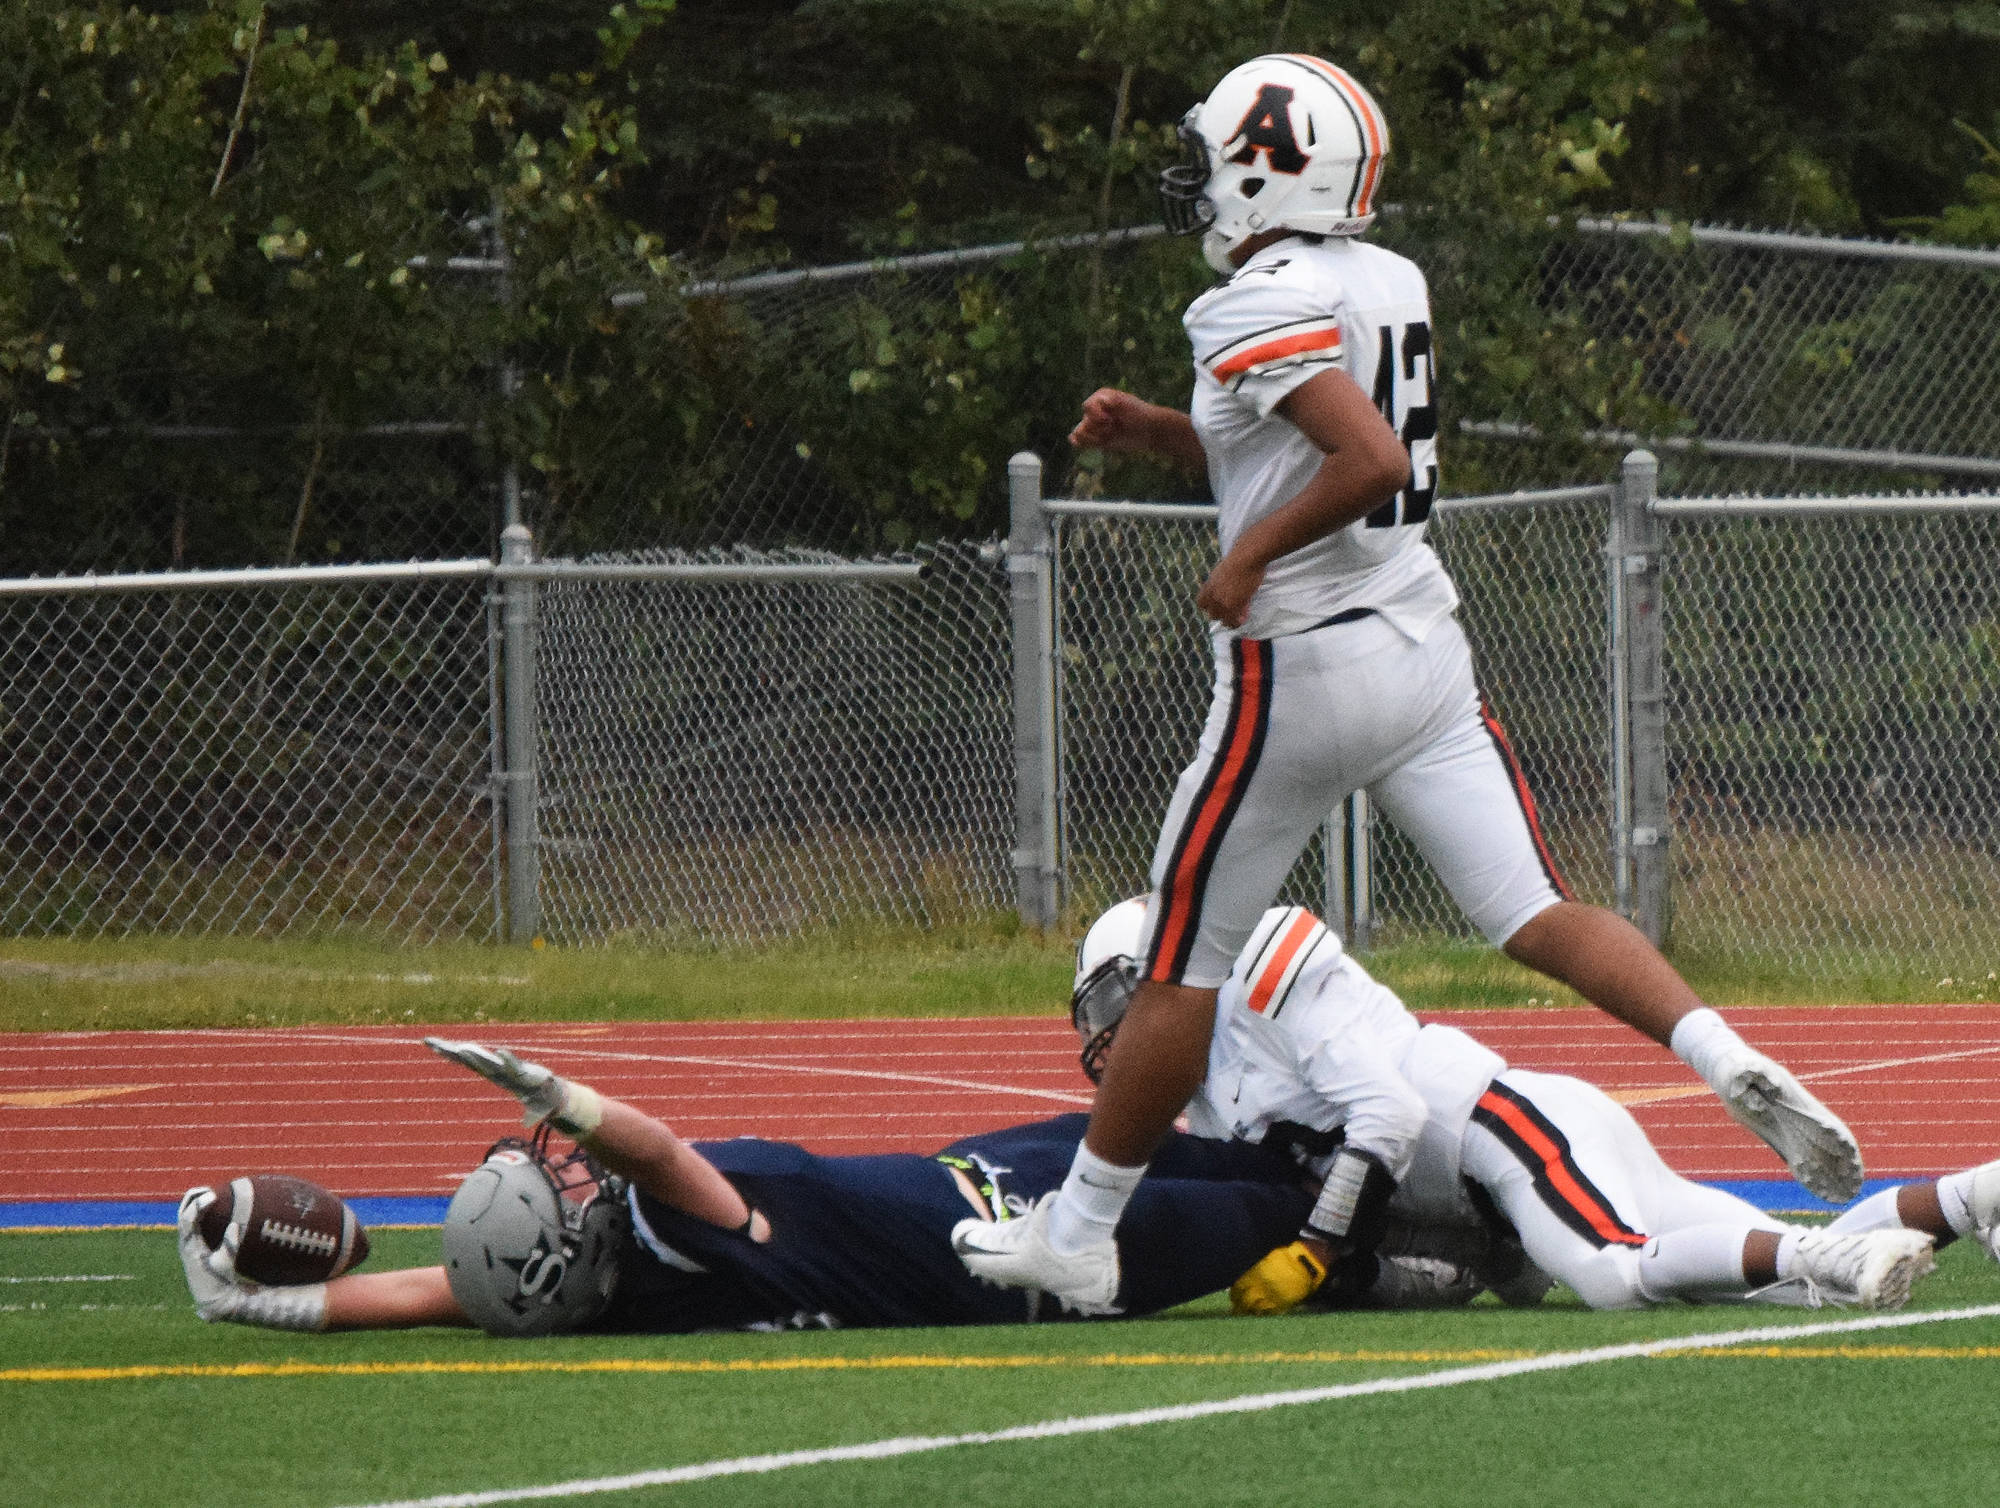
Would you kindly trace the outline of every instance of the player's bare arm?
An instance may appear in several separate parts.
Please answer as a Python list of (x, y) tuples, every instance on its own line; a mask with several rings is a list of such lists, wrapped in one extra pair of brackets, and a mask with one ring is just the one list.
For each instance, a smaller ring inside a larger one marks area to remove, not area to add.
[(1204, 614), (1230, 628), (1241, 626), (1269, 563), (1359, 520), (1410, 484), (1410, 459), (1397, 435), (1361, 388), (1344, 372), (1328, 370), (1303, 383), (1279, 403), (1277, 413), (1300, 429), (1326, 456), (1316, 475), (1295, 497), (1245, 530), (1203, 583), (1195, 601)]
[(730, 1230), (749, 1225), (753, 1239), (768, 1240), (768, 1225), (754, 1218), (746, 1201), (722, 1173), (654, 1116), (519, 1058), (506, 1048), (490, 1049), (479, 1044), (426, 1038), (426, 1046), (516, 1095), (523, 1103), (525, 1125), (545, 1121), (575, 1140), (610, 1171), (624, 1177), (643, 1192), (682, 1212)]
[(1173, 461), (1190, 473), (1206, 473), (1206, 455), (1187, 412), (1152, 403), (1115, 388), (1099, 388), (1084, 401), (1081, 418), (1068, 437), (1073, 448), (1157, 454)]
[(330, 1282), (325, 1289), (325, 1331), (449, 1326), (468, 1327), (473, 1323), (452, 1295), (443, 1265), (368, 1273), (349, 1273)]
[(761, 1215), (756, 1216), (735, 1186), (703, 1156), (657, 1119), (621, 1101), (603, 1098), (604, 1120), (580, 1143), (608, 1169), (629, 1179), (636, 1187), (678, 1210), (723, 1228), (738, 1229), (750, 1222), (753, 1239), (768, 1240), (770, 1230)]

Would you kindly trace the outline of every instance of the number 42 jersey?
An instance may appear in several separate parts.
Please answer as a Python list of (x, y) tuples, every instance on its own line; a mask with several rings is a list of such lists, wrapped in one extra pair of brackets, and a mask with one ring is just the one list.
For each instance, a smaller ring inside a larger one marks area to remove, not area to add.
[(1408, 486), (1362, 520), (1273, 561), (1238, 634), (1266, 639), (1303, 631), (1342, 611), (1370, 608), (1418, 643), (1457, 606), (1456, 591), (1423, 536), (1438, 484), (1435, 355), (1426, 283), (1413, 261), (1354, 238), (1289, 237), (1255, 254), (1229, 280), (1197, 298), (1183, 315), (1196, 366), (1191, 418), (1203, 445), (1225, 553), (1247, 527), (1291, 500), (1315, 474), (1327, 456), (1276, 408), (1294, 389), (1330, 369), (1346, 373), (1373, 401), (1409, 452), (1413, 472)]

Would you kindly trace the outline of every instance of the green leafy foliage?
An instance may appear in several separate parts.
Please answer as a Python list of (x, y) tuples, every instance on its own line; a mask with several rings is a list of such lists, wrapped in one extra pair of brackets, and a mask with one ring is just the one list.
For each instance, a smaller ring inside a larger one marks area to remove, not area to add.
[[(496, 0), (496, 4), (205, 0), (97, 3), (18, 5), (0, 16), (0, 226), (0, 563), (13, 570), (452, 553), (490, 549), (503, 462), (515, 463), (547, 540), (578, 549), (738, 536), (866, 548), (999, 526), (1002, 458), (1019, 444), (1059, 457), (1078, 400), (1104, 382), (1175, 400), (1189, 381), (1177, 314), (1206, 275), (1187, 246), (1073, 254), (879, 289), (837, 312), (681, 300), (684, 275), (841, 260), (1146, 222), (1177, 119), (1229, 65), (1262, 50), (1313, 50), (1347, 63), (1382, 99), (1396, 136), (1382, 236), (1420, 256), (1435, 285), (1448, 415), (1513, 415), (1563, 442), (1592, 425), (1671, 430), (1680, 418), (1647, 394), (1647, 366), (1682, 341), (1715, 350), (1732, 338), (1726, 319), (1683, 331), (1669, 309), (1622, 311), (1612, 340), (1589, 317), (1625, 295), (1607, 285), (1554, 301), (1538, 276), (1550, 218), (1634, 206), (1679, 217), (1877, 231), (1911, 224), (1962, 242), (1996, 238), (1987, 83), (2000, 59), (2000, 5), (1934, 0), (1801, 7), (1762, 0), (843, 0)], [(1162, 496), (1198, 494), (1200, 483), (1141, 463), (1086, 457), (1070, 485)], [(1837, 360), (1887, 307), (1799, 337), (1800, 361)], [(786, 500), (716, 515), (719, 482), (782, 475)], [(506, 286), (443, 265), (505, 248), (513, 264)], [(1471, 445), (1451, 459), (1454, 491), (1495, 481)], [(421, 446), (388, 438), (414, 421), (433, 428)]]
[[(9, 540), (10, 555), (47, 555), (80, 515), (128, 536), (146, 521), (115, 516), (135, 491), (115, 441), (136, 429), (220, 425), (299, 437), (294, 497), (278, 508), (200, 467), (181, 485), (163, 564), (199, 561), (204, 537), (264, 536), (266, 558), (310, 553), (314, 487), (339, 439), (373, 423), (437, 422), (471, 432), (498, 393), (490, 374), (515, 342), (580, 317), (566, 280), (548, 273), (567, 258), (618, 257), (633, 276), (658, 276), (650, 247), (616, 223), (604, 204), (621, 170), (637, 157), (635, 127), (579, 79), (455, 75), (446, 56), (410, 43), (353, 55), (306, 24), (280, 25), (256, 3), (213, 4), (162, 14), (92, 5), (15, 8), (0, 19), (0, 50), (17, 105), (0, 147), (0, 213), (21, 229), (0, 244), (0, 411), (6, 418), (8, 504), (24, 487), (64, 495), (74, 512), (47, 521), (43, 539)], [(446, 256), (483, 251), (481, 231), (497, 216), (530, 272), (512, 302), (439, 267)], [(430, 478), (439, 498), (463, 490), (463, 476)], [(606, 51), (628, 46), (614, 16)]]

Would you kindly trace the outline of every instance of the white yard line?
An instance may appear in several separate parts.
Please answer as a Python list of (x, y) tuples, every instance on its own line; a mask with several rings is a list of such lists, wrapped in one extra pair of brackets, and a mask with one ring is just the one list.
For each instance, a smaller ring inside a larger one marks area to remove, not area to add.
[(482, 1508), (486, 1505), (587, 1496), (849, 1461), (880, 1460), (957, 1448), (1067, 1437), (1237, 1414), (1261, 1413), (1284, 1407), (1501, 1380), (1517, 1376), (1685, 1351), (1924, 1325), (1968, 1319), (2000, 1317), (2000, 1304), (1947, 1310), (1896, 1314), (1803, 1325), (1777, 1325), (1624, 1344), (1319, 1388), (1249, 1395), (1200, 1403), (1111, 1414), (1055, 1419), (1005, 1429), (944, 1436), (899, 1437), (847, 1446), (724, 1459), (671, 1468), (517, 1488), (502, 1488), (375, 1504), (370, 1508)]

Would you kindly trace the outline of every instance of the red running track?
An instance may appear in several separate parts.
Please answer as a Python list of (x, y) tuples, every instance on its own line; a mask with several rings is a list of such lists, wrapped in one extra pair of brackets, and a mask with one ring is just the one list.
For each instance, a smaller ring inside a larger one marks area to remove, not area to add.
[[(420, 1047), (423, 1031), (507, 1044), (662, 1116), (690, 1139), (752, 1134), (798, 1141), (817, 1151), (933, 1150), (964, 1134), (1087, 1106), (1089, 1087), (1075, 1064), (1076, 1038), (1061, 1019), (980, 1018), (919, 1021), (475, 1026), (22, 1034), (0, 1036), (0, 1189), (7, 1200), (175, 1199), (185, 1187), (249, 1170), (310, 1175), (349, 1196), (442, 1195), (515, 1120), (500, 1093)], [(1873, 1178), (1934, 1175), (2000, 1154), (2000, 1005), (1732, 1008), (1738, 1030), (1797, 1071), (1857, 1131)], [(1628, 1029), (1585, 1009), (1424, 1012), (1423, 1018), (1467, 1026), (1520, 1067), (1579, 1073), (1629, 1103), (1671, 1164), (1691, 1176), (1714, 1180), (1784, 1178), (1784, 1169), (1760, 1143), (1735, 1126), (1687, 1068)]]

